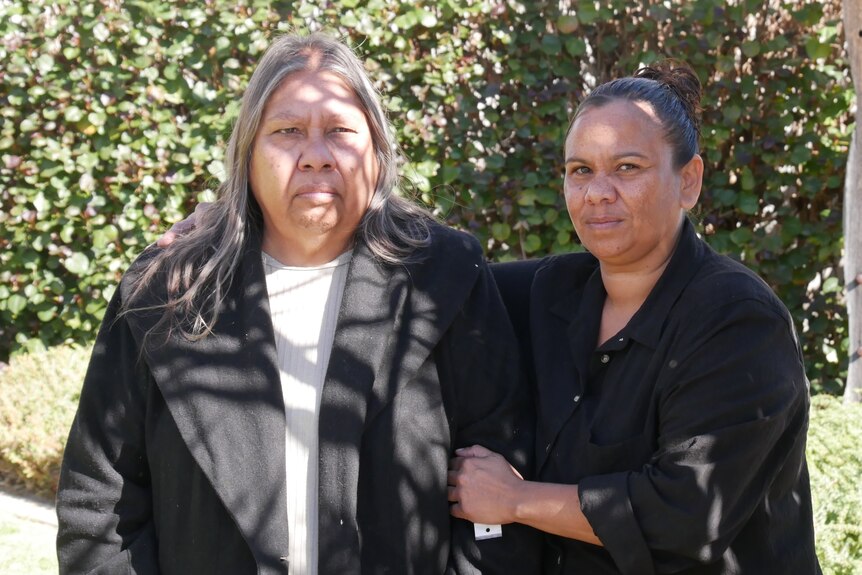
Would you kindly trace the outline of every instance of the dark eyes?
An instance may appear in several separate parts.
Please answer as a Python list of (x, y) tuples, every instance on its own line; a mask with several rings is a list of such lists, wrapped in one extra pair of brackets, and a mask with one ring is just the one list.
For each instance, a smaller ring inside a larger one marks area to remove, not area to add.
[[(568, 175), (586, 175), (592, 173), (592, 171), (590, 167), (579, 165), (574, 165), (566, 167), (565, 172)], [(622, 172), (629, 172), (639, 169), (638, 165), (630, 163), (624, 163), (617, 166), (617, 171)]]
[[(280, 128), (274, 131), (274, 133), (285, 134), (297, 134), (301, 133), (300, 128), (294, 127), (287, 127), (285, 128)], [(351, 129), (346, 127), (339, 126), (334, 128), (329, 129), (329, 133), (356, 133), (356, 130)]]
[(582, 175), (590, 173), (590, 169), (585, 166), (571, 166), (567, 167), (565, 171), (567, 175)]

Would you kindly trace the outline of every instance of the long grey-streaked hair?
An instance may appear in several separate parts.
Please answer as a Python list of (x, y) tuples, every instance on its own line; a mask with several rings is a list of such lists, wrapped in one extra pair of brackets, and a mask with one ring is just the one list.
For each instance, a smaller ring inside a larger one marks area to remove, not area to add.
[(167, 301), (156, 307), (164, 310), (157, 328), (180, 329), (184, 336), (194, 339), (206, 336), (214, 326), (227, 289), (240, 262), (250, 232), (261, 232), (263, 224), (261, 212), (249, 186), (250, 160), (262, 113), (269, 98), (289, 75), (311, 69), (333, 73), (341, 77), (357, 96), (366, 115), (379, 168), (379, 177), (373, 197), (355, 232), (355, 239), (365, 242), (375, 257), (387, 264), (401, 264), (414, 259), (416, 249), (430, 243), (430, 213), (395, 193), (400, 184), (398, 165), (401, 156), (379, 96), (360, 61), (351, 49), (340, 41), (320, 32), (307, 35), (284, 35), (275, 40), (258, 63), (243, 97), (240, 111), (228, 143), (226, 158), (226, 180), (219, 186), (217, 199), (210, 208), (198, 217), (194, 230), (174, 241), (170, 246), (153, 257), (143, 272), (133, 280), (125, 311), (132, 311), (137, 297), (155, 281), (166, 281)]

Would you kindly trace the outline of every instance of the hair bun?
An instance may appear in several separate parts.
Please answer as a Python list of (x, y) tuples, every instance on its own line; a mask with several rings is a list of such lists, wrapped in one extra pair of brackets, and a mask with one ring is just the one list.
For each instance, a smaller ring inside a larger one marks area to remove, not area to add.
[(668, 87), (680, 100), (693, 124), (699, 133), (701, 122), (701, 108), (700, 103), (702, 95), (702, 86), (697, 76), (690, 66), (684, 62), (672, 59), (665, 59), (639, 69), (632, 76), (654, 80)]

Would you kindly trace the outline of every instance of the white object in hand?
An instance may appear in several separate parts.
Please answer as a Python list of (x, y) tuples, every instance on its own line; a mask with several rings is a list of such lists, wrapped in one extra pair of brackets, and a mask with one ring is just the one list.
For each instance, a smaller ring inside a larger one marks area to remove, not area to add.
[(477, 523), (474, 523), (474, 534), (477, 541), (494, 538), (502, 537), (502, 526), (499, 524), (493, 525)]

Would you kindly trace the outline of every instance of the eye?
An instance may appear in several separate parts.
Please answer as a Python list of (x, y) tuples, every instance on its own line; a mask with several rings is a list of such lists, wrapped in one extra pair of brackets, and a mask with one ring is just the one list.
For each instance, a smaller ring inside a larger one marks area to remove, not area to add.
[(635, 164), (629, 163), (624, 163), (620, 165), (618, 169), (623, 172), (628, 172), (633, 171), (639, 169), (639, 166)]
[(356, 133), (356, 130), (349, 128), (341, 126), (332, 129), (331, 132), (336, 133)]
[(280, 128), (274, 131), (274, 133), (285, 134), (295, 134), (299, 133), (299, 129), (295, 127), (287, 127), (285, 128)]
[(582, 165), (577, 165), (573, 164), (566, 167), (566, 174), (576, 176), (589, 174), (591, 170), (587, 167)]

